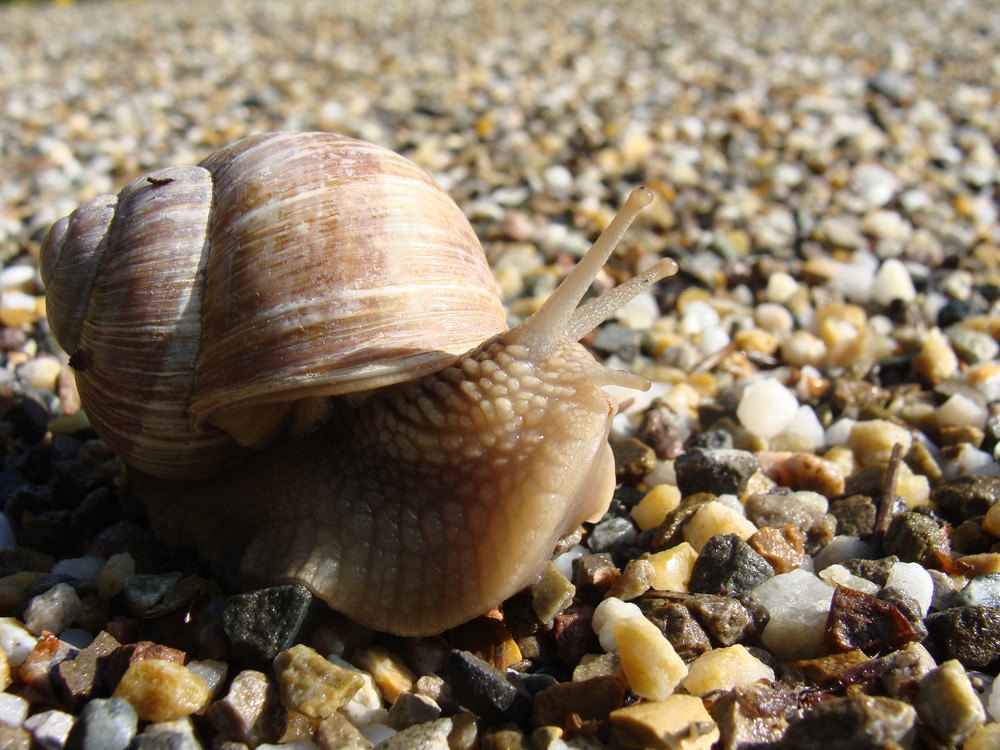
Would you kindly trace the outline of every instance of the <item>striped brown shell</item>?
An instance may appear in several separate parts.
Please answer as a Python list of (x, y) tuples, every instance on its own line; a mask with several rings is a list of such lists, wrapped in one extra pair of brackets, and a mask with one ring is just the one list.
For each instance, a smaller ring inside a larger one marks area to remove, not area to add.
[(41, 263), (51, 329), (75, 368), (81, 397), (95, 430), (128, 464), (156, 476), (175, 479), (202, 479), (234, 463), (250, 448), (263, 447), (285, 431), (306, 429), (322, 412), (322, 396), (367, 391), (439, 370), (507, 325), (485, 257), (471, 226), (448, 195), (418, 166), (389, 150), (332, 133), (279, 132), (250, 137), (217, 151), (198, 166), (161, 169), (131, 183), (117, 195), (94, 198), (54, 225), (42, 248)]

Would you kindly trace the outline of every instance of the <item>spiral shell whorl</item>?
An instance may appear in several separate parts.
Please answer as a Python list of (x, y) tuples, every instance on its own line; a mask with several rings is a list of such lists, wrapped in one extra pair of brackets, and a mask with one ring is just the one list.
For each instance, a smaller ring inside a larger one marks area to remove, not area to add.
[(471, 226), (445, 192), (413, 163), (387, 150), (335, 134), (287, 132), (254, 136), (217, 151), (200, 166), (163, 169), (133, 181), (119, 195), (96, 198), (53, 226), (41, 252), (53, 335), (71, 356), (83, 402), (97, 432), (128, 464), (164, 479), (201, 479), (233, 464), (251, 447), (261, 448), (284, 431), (295, 403), (340, 393), (363, 391), (418, 377), (441, 368), (507, 325), (493, 279)]

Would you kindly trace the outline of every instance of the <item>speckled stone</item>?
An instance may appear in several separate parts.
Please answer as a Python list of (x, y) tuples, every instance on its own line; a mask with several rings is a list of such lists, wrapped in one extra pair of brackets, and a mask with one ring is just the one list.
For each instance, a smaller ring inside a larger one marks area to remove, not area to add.
[(234, 658), (243, 663), (250, 665), (269, 663), (280, 653), (291, 647), (307, 615), (313, 599), (308, 589), (299, 585), (284, 585), (267, 588), (230, 597), (223, 613), (223, 627), (231, 643)]
[(362, 676), (357, 672), (339, 667), (321, 656), (312, 648), (299, 644), (275, 657), (274, 666), (282, 703), (285, 707), (302, 713), (312, 718), (322, 720), (346, 704), (362, 686)]
[(861, 695), (842, 698), (837, 698), (819, 703), (806, 711), (800, 719), (791, 723), (784, 736), (784, 743), (801, 750), (828, 750), (832, 748), (883, 747), (891, 743), (905, 744), (912, 732), (917, 712), (908, 704), (894, 699)]
[(947, 557), (950, 551), (947, 536), (936, 522), (924, 514), (909, 512), (898, 515), (892, 520), (883, 542), (883, 548), (886, 554), (895, 556), (905, 562), (916, 562), (929, 567), (939, 567), (942, 557)]
[(243, 670), (234, 678), (225, 697), (213, 703), (207, 713), (212, 725), (225, 736), (252, 746), (267, 742), (276, 742), (282, 736), (285, 726), (285, 712), (281, 705), (277, 688), (263, 673), (252, 670)]
[(506, 678), (504, 674), (483, 660), (470, 653), (456, 650), (450, 653), (446, 666), (446, 678), (457, 700), (467, 708), (479, 715), (493, 721), (510, 716), (510, 712), (518, 708), (518, 691)]
[(735, 534), (713, 536), (696, 559), (688, 589), (693, 593), (721, 594), (738, 598), (744, 597), (757, 585), (774, 575), (774, 570), (768, 562)]
[(748, 518), (759, 527), (779, 527), (790, 525), (799, 529), (805, 537), (805, 551), (812, 556), (830, 541), (836, 532), (836, 518), (830, 514), (821, 512), (793, 497), (775, 494), (758, 493), (750, 496), (744, 506)]
[(684, 496), (702, 492), (716, 494), (733, 494), (738, 497), (743, 495), (747, 487), (751, 476), (760, 469), (760, 465), (750, 452), (739, 450), (708, 450), (699, 448), (688, 451), (677, 458), (675, 462), (677, 485)]
[(690, 661), (711, 649), (712, 645), (706, 633), (687, 607), (678, 603), (666, 603), (648, 610), (646, 616), (659, 628), (681, 658), (686, 662)]
[(207, 684), (203, 679), (180, 664), (171, 661), (148, 659), (132, 664), (115, 687), (114, 696), (126, 699), (132, 704), (141, 720), (158, 722), (169, 721), (188, 716), (205, 708), (211, 697)]
[(121, 644), (107, 632), (102, 631), (87, 647), (81, 650), (74, 659), (61, 662), (56, 669), (59, 690), (68, 707), (77, 710), (93, 695), (96, 687), (103, 687), (103, 666), (105, 661)]

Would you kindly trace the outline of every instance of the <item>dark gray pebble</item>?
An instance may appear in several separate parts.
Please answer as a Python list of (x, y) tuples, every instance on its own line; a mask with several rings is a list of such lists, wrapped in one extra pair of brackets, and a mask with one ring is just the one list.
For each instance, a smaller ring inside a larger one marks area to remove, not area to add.
[(983, 669), (1000, 659), (1000, 609), (991, 607), (977, 606), (965, 606), (947, 609), (941, 612), (932, 614), (926, 618), (925, 623), (942, 656), (937, 660), (958, 659), (966, 668)]
[(754, 620), (746, 607), (739, 600), (723, 596), (704, 594), (694, 594), (684, 600), (684, 605), (688, 608), (717, 646), (726, 647), (751, 640), (757, 635)]
[(877, 514), (876, 506), (870, 497), (863, 495), (854, 495), (831, 501), (828, 512), (837, 519), (837, 534), (842, 535), (860, 537), (866, 537), (873, 533)]
[(773, 567), (759, 554), (737, 535), (719, 535), (710, 538), (695, 562), (689, 584), (689, 590), (694, 593), (718, 594), (740, 598), (744, 597), (755, 587), (775, 574)]
[(733, 449), (712, 450), (693, 449), (676, 458), (675, 465), (677, 484), (683, 496), (703, 492), (717, 494), (732, 494), (743, 496), (750, 478), (760, 467), (758, 462), (751, 452)]
[(914, 632), (914, 640), (921, 641), (929, 634), (923, 620), (920, 604), (907, 592), (894, 587), (887, 587), (878, 592), (877, 597), (882, 600), (894, 605), (907, 620)]
[(678, 654), (686, 663), (710, 650), (712, 646), (707, 634), (689, 610), (682, 604), (670, 602), (653, 608), (645, 616), (659, 628)]
[(901, 560), (895, 556), (889, 556), (875, 560), (870, 560), (858, 558), (853, 558), (845, 561), (841, 564), (852, 574), (870, 581), (883, 588), (887, 582), (892, 566)]
[(930, 499), (935, 508), (953, 523), (958, 523), (969, 518), (984, 515), (994, 503), (1000, 501), (1000, 477), (961, 477), (944, 483), (933, 490)]
[(949, 547), (947, 537), (939, 525), (931, 518), (924, 514), (908, 511), (897, 516), (891, 522), (883, 543), (883, 549), (886, 554), (894, 555), (904, 562), (916, 562), (928, 567), (939, 567), (941, 558), (949, 555)]
[(85, 705), (68, 736), (65, 746), (66, 750), (124, 750), (129, 747), (136, 735), (138, 720), (137, 714), (129, 702), (122, 698), (93, 699)]
[(637, 531), (632, 521), (624, 517), (613, 517), (600, 521), (591, 531), (586, 543), (593, 552), (604, 552), (611, 551), (616, 548), (632, 544), (636, 537)]
[(908, 704), (894, 699), (861, 695), (842, 698), (836, 698), (819, 703), (806, 711), (799, 720), (792, 723), (785, 734), (782, 746), (799, 750), (859, 750), (863, 748), (879, 748), (907, 744), (905, 740), (912, 730), (916, 719), (916, 710)]
[[(445, 675), (453, 694), (464, 707), (489, 721), (513, 720), (512, 710), (517, 708), (519, 690), (509, 682), (504, 674), (482, 659), (466, 651), (454, 650), (449, 654), (445, 669)], [(528, 706), (531, 700), (526, 700)]]
[(304, 586), (295, 584), (271, 587), (233, 596), (228, 599), (223, 614), (223, 628), (231, 643), (233, 656), (236, 660), (249, 665), (268, 665), (278, 654), (294, 645), (298, 633), (307, 618), (313, 599), (311, 592)]
[(155, 605), (161, 601), (167, 592), (181, 580), (182, 576), (181, 572), (173, 572), (162, 574), (141, 574), (129, 576), (124, 579), (122, 591), (126, 604), (133, 615), (141, 617)]

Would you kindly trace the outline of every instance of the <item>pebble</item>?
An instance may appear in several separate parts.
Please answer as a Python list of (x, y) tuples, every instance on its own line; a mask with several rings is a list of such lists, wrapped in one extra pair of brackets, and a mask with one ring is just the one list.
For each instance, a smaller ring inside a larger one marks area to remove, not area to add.
[(610, 717), (616, 743), (625, 749), (656, 748), (660, 750), (710, 750), (719, 738), (719, 730), (699, 697), (679, 694), (670, 696), (662, 700), (639, 703), (619, 709), (611, 713)]
[(945, 743), (956, 746), (980, 727), (986, 719), (986, 713), (978, 694), (971, 684), (965, 669), (958, 660), (948, 660), (927, 674), (922, 681), (915, 706), (921, 720)]
[(906, 742), (907, 736), (911, 734), (916, 720), (916, 712), (912, 705), (894, 699), (874, 696), (856, 695), (844, 698), (836, 698), (819, 703), (807, 710), (798, 721), (792, 722), (784, 736), (784, 741), (792, 747), (803, 750), (826, 750), (830, 748), (849, 748), (861, 746), (884, 747)]
[(228, 599), (222, 615), (223, 627), (232, 647), (234, 657), (243, 663), (254, 665), (271, 662), (280, 653), (292, 647), (309, 610), (313, 598), (308, 589), (299, 585), (286, 585), (267, 588), (233, 596)]
[(130, 611), (136, 616), (142, 616), (160, 602), (163, 598), (183, 577), (179, 571), (163, 574), (150, 574), (132, 575), (125, 578), (122, 584), (122, 592)]
[(683, 533), (684, 539), (699, 555), (711, 539), (717, 535), (734, 535), (745, 541), (757, 532), (757, 528), (745, 515), (718, 501), (710, 501), (700, 506), (684, 525)]
[(681, 604), (668, 602), (652, 608), (646, 615), (649, 620), (659, 628), (681, 659), (687, 663), (713, 648), (707, 634), (688, 608)]
[(43, 750), (61, 750), (66, 744), (68, 736), (74, 724), (75, 719), (71, 714), (58, 710), (49, 710), (40, 712), (29, 717), (24, 722), (24, 728), (31, 732), (32, 740)]
[(784, 431), (793, 421), (799, 407), (798, 398), (775, 378), (763, 378), (748, 385), (744, 391), (736, 411), (737, 416), (743, 427), (753, 434), (766, 439), (774, 437)]
[(632, 691), (638, 695), (653, 701), (665, 699), (672, 694), (675, 688), (684, 678), (687, 673), (687, 667), (660, 630), (644, 616), (616, 620), (613, 625), (622, 671)]
[(961, 606), (946, 609), (940, 612), (932, 613), (925, 620), (926, 625), (939, 649), (949, 659), (956, 659), (967, 668), (984, 669), (1000, 658), (1000, 609), (981, 606)]
[(873, 651), (897, 648), (916, 638), (917, 634), (907, 619), (893, 604), (866, 593), (838, 585), (832, 598), (826, 626), (825, 641), (833, 648), (844, 651), (855, 649)]
[(141, 720), (159, 722), (176, 720), (206, 708), (212, 696), (205, 681), (182, 665), (175, 662), (156, 659), (147, 659), (132, 664), (123, 676), (114, 691), (113, 697), (126, 699), (133, 707)]
[(362, 679), (356, 672), (344, 669), (323, 658), (313, 648), (300, 644), (276, 656), (274, 665), (279, 691), (283, 705), (314, 719), (323, 720), (345, 705), (361, 687)]
[(81, 649), (74, 659), (63, 661), (56, 666), (56, 676), (61, 696), (68, 707), (78, 709), (95, 694), (95, 690), (104, 680), (104, 668), (109, 656), (121, 645), (116, 639), (103, 630), (86, 648)]
[(464, 707), (491, 721), (508, 718), (518, 699), (518, 689), (507, 680), (504, 674), (483, 660), (469, 652), (454, 650), (449, 654), (445, 669), (446, 678), (452, 689), (453, 693)]
[(757, 635), (755, 622), (744, 604), (737, 600), (729, 597), (701, 594), (694, 594), (684, 599), (684, 606), (691, 612), (714, 643), (723, 647), (728, 647), (740, 641), (753, 642)]
[(0, 647), (5, 652), (7, 664), (11, 667), (19, 667), (27, 658), (34, 648), (37, 640), (32, 634), (27, 631), (19, 621), (10, 617), (0, 618)]
[(392, 704), (398, 697), (402, 693), (410, 690), (417, 678), (405, 663), (402, 658), (378, 646), (372, 646), (354, 653), (353, 660), (358, 666), (372, 675), (373, 680), (384, 700)]
[(742, 598), (764, 581), (774, 575), (774, 570), (770, 564), (737, 535), (731, 534), (720, 534), (710, 538), (700, 553), (694, 565), (688, 587), (690, 591), (698, 593), (719, 594)]
[(770, 617), (762, 635), (763, 641), (768, 648), (783, 658), (790, 659), (812, 658), (823, 651), (825, 628), (834, 589), (809, 572), (799, 569), (785, 574), (773, 576), (753, 589), (749, 598), (766, 609)]
[(743, 645), (737, 644), (728, 647), (715, 649), (695, 659), (688, 667), (688, 674), (681, 683), (682, 687), (691, 694), (703, 696), (715, 690), (728, 690), (749, 685), (761, 679), (775, 681), (775, 671), (755, 657)]
[(773, 527), (792, 526), (799, 530), (804, 537), (804, 548), (807, 554), (813, 555), (828, 544), (833, 537), (836, 529), (836, 518), (830, 514), (816, 509), (795, 498), (782, 495), (758, 493), (748, 497), (745, 506), (748, 518), (759, 527)]
[(389, 710), (387, 716), (387, 724), (398, 731), (414, 725), (435, 720), (441, 715), (441, 708), (432, 698), (414, 693), (402, 693)]
[(277, 688), (263, 673), (253, 670), (243, 670), (235, 676), (225, 697), (213, 703), (207, 712), (208, 717), (214, 727), (228, 737), (253, 747), (268, 742), (276, 742), (284, 732), (285, 722), (285, 712), (280, 702)]
[(565, 575), (558, 570), (554, 564), (549, 563), (541, 574), (541, 578), (531, 586), (532, 606), (539, 621), (548, 627), (552, 626), (555, 617), (568, 607), (573, 601), (575, 594), (575, 588)]
[(669, 549), (651, 554), (647, 559), (653, 570), (653, 578), (651, 584), (654, 589), (687, 593), (691, 575), (698, 553), (691, 544), (684, 542)]
[(94, 699), (84, 706), (67, 738), (66, 750), (125, 750), (129, 748), (137, 732), (138, 717), (130, 702), (118, 696), (106, 699)]
[(640, 531), (645, 531), (660, 525), (665, 519), (668, 513), (672, 511), (679, 505), (681, 498), (680, 490), (676, 485), (664, 484), (658, 484), (649, 491), (643, 497), (630, 511), (630, 516)]
[(535, 695), (533, 705), (531, 722), (534, 727), (549, 726), (563, 727), (574, 713), (584, 721), (604, 721), (612, 711), (622, 707), (625, 699), (625, 687), (617, 677), (609, 676), (599, 676), (588, 679), (557, 684), (544, 689)]
[(382, 750), (450, 750), (449, 737), (453, 728), (453, 720), (447, 716), (427, 723), (413, 726), (395, 734), (386, 741), (378, 746)]
[(80, 598), (73, 587), (65, 583), (57, 583), (44, 593), (34, 597), (29, 601), (24, 614), (25, 626), (28, 631), (39, 636), (44, 631), (58, 633), (69, 627), (80, 612), (81, 606)]

